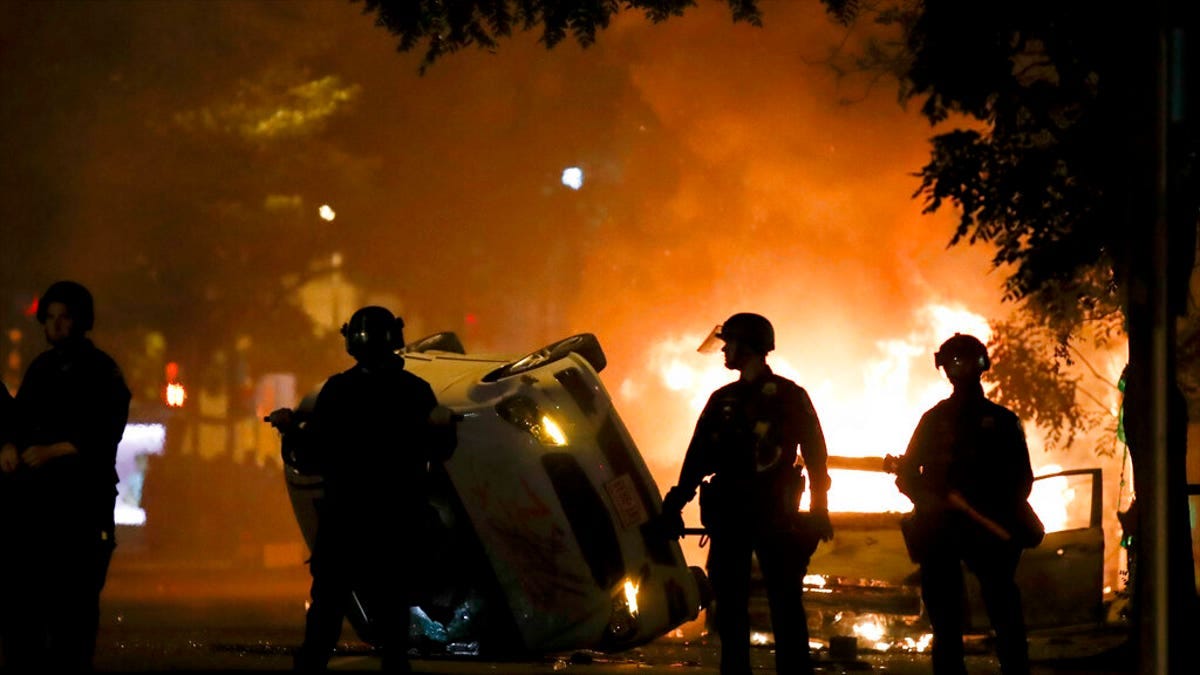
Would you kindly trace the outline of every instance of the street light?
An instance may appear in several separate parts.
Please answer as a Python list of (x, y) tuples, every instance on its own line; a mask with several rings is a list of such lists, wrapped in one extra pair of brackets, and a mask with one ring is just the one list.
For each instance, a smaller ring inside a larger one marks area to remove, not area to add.
[(582, 168), (573, 166), (563, 170), (561, 180), (562, 184), (576, 191), (582, 188), (584, 178)]

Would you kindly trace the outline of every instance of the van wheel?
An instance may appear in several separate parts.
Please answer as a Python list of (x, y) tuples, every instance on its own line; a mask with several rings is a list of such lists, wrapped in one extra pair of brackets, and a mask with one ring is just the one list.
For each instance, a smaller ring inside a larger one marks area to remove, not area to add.
[(491, 382), (530, 371), (563, 358), (573, 352), (581, 355), (598, 374), (606, 365), (606, 358), (597, 338), (591, 332), (574, 335), (552, 343), (540, 349), (525, 355), (485, 375), (482, 381)]

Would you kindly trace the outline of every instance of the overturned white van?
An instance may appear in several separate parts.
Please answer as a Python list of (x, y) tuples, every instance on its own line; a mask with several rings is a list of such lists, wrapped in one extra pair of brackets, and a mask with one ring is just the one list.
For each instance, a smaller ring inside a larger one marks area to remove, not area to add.
[[(454, 333), (438, 333), (406, 346), (407, 369), (431, 383), (440, 403), (459, 414), (457, 450), (443, 466), (434, 468), (434, 503), (442, 524), (439, 540), (430, 544), (435, 562), (420, 581), (421, 601), (413, 610), (412, 632), (429, 651), (495, 656), (539, 654), (578, 649), (621, 651), (654, 639), (695, 618), (708, 599), (705, 573), (687, 565), (678, 542), (656, 534), (650, 520), (661, 510), (661, 495), (598, 375), (607, 361), (593, 334), (574, 335), (522, 356), (467, 354)], [(289, 464), (285, 471), (289, 494), (303, 535), (311, 547), (322, 478)], [(371, 598), (356, 594), (350, 621), (362, 639), (372, 643)]]

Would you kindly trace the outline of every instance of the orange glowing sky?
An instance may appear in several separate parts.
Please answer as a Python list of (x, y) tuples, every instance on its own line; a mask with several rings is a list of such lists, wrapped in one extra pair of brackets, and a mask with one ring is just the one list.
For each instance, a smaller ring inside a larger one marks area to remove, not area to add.
[[(420, 77), (417, 54), (398, 54), (393, 39), (352, 3), (251, 1), (197, 3), (9, 3), (0, 8), (0, 90), (21, 90), (20, 104), (0, 104), (0, 141), (16, 162), (4, 174), (5, 246), (0, 247), (3, 289), (35, 287), (67, 273), (93, 285), (104, 318), (134, 311), (141, 289), (122, 285), (146, 257), (92, 252), (169, 240), (180, 214), (207, 208), (214, 236), (237, 237), (261, 210), (296, 208), (295, 223), (315, 221), (318, 205), (331, 203), (339, 215), (327, 230), (282, 230), (280, 248), (322, 237), (321, 256), (336, 248), (348, 273), (370, 279), (366, 300), (382, 298), (408, 319), (410, 338), (438, 330), (460, 330), (470, 349), (523, 352), (574, 332), (596, 332), (609, 358), (603, 378), (663, 490), (673, 483), (699, 404), (725, 377), (718, 357), (693, 351), (712, 326), (736, 311), (758, 311), (775, 322), (779, 347), (771, 362), (810, 390), (836, 455), (901, 453), (921, 411), (948, 390), (932, 363), (932, 349), (955, 330), (970, 330), (1009, 311), (999, 300), (1003, 274), (990, 271), (990, 250), (963, 245), (947, 250), (955, 214), (923, 215), (914, 194), (933, 130), (915, 111), (901, 108), (890, 80), (838, 79), (822, 60), (845, 37), (816, 2), (762, 2), (764, 27), (731, 24), (725, 3), (710, 2), (659, 25), (624, 14), (587, 50), (567, 42), (548, 52), (529, 34), (504, 41), (495, 55), (473, 49), (446, 57)], [(159, 154), (158, 146), (182, 136), (200, 147), (237, 144), (246, 178), (202, 154)], [(169, 261), (179, 275), (205, 275), (211, 264), (182, 246)], [(568, 165), (584, 169), (583, 189), (570, 191), (557, 182)], [(680, 388), (663, 374), (672, 365), (695, 376)], [(312, 253), (298, 249), (293, 265), (303, 268)], [(1035, 465), (1069, 462), (1035, 453)], [(267, 135), (264, 120), (292, 125)], [(52, 241), (58, 255), (39, 254)]]

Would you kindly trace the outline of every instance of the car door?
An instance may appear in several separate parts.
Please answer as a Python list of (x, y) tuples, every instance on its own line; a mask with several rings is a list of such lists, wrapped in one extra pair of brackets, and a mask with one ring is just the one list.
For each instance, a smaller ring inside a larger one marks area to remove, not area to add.
[[(1035, 478), (1031, 500), (1046, 525), (1046, 536), (1040, 545), (1024, 552), (1015, 577), (1021, 592), (1027, 627), (1031, 629), (1089, 624), (1103, 621), (1104, 539), (1102, 524), (1102, 477), (1100, 468), (1067, 470)], [(970, 628), (984, 631), (990, 626), (981, 598), (978, 582), (971, 573), (966, 575)]]

